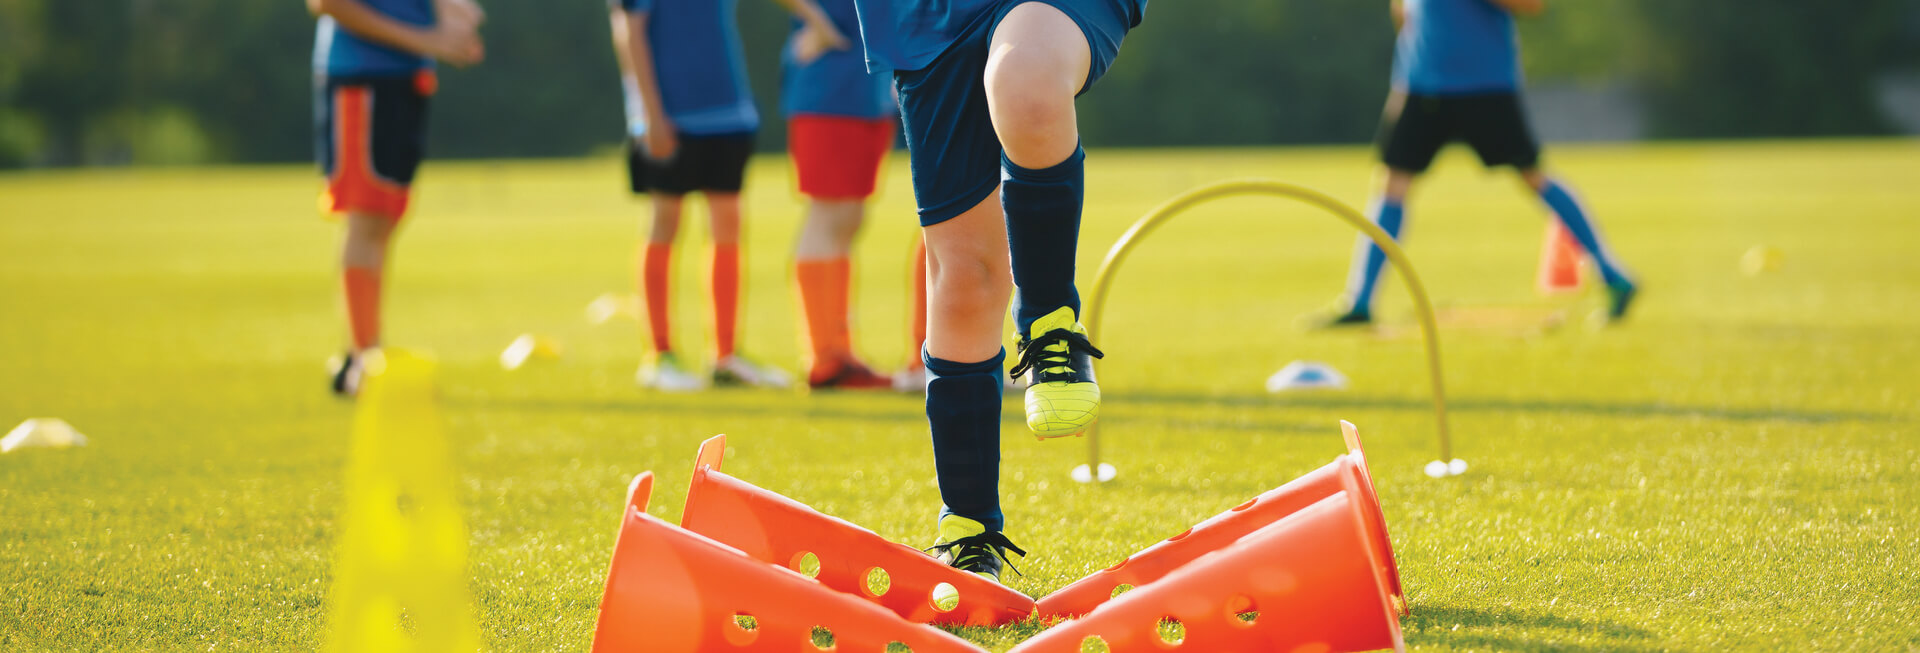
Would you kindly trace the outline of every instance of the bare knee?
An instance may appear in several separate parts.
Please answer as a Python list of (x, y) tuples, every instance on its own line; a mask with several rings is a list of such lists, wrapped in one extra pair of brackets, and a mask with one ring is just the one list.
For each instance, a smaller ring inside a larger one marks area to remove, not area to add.
[(1078, 26), (1056, 8), (1040, 3), (1028, 3), (1013, 9), (995, 32), (984, 77), (991, 119), (1009, 158), (1023, 167), (1047, 167), (1066, 159), (1078, 144), (1074, 98), (1083, 86), (1090, 66), (1090, 50)]
[(681, 222), (682, 202), (680, 196), (661, 196), (655, 195), (652, 204), (652, 214), (648, 239), (651, 243), (670, 243), (675, 239)]
[(393, 234), (397, 226), (397, 220), (391, 218), (366, 214), (350, 213), (346, 220), (346, 231), (343, 239), (341, 262), (344, 267), (369, 268), (382, 267)]
[(997, 324), (1012, 289), (1012, 279), (1008, 261), (1003, 251), (999, 256), (973, 256), (929, 258), (928, 263), (928, 279), (932, 300), (946, 310), (941, 312), (962, 315), (990, 315)]

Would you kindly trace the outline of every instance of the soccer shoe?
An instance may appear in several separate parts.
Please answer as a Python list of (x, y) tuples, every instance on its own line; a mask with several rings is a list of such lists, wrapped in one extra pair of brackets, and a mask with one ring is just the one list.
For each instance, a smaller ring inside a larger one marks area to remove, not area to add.
[(663, 352), (658, 354), (652, 364), (643, 364), (636, 376), (638, 383), (644, 387), (667, 392), (691, 392), (703, 389), (704, 385), (698, 377), (681, 366), (676, 356), (671, 352)]
[(853, 390), (867, 390), (871, 389), (888, 390), (894, 388), (894, 380), (886, 376), (875, 372), (857, 360), (850, 357), (832, 363), (816, 364), (809, 375), (808, 384), (812, 390), (844, 389)]
[(1326, 330), (1370, 326), (1373, 322), (1370, 311), (1347, 308), (1333, 308), (1324, 313), (1309, 316), (1302, 321), (1309, 329), (1318, 330)]
[(332, 393), (338, 396), (349, 398), (357, 396), (358, 389), (363, 373), (354, 351), (350, 350), (329, 360), (328, 366), (331, 371), (330, 389)]
[(790, 388), (793, 380), (784, 372), (777, 368), (756, 363), (738, 354), (731, 354), (715, 362), (711, 376), (714, 386), (733, 386), (779, 388)]
[[(1024, 557), (1026, 552), (1014, 544), (1000, 531), (989, 532), (977, 521), (956, 515), (945, 515), (938, 521), (939, 543), (925, 550), (942, 563), (965, 572), (970, 572), (999, 584), (1002, 568), (1013, 568), (1005, 553), (1010, 551)], [(931, 598), (937, 606), (951, 609), (958, 604), (958, 590), (949, 585), (937, 586)]]
[(1606, 318), (1607, 323), (1615, 323), (1624, 319), (1637, 293), (1637, 286), (1630, 282), (1625, 282), (1618, 287), (1610, 285), (1607, 288), (1609, 303)]
[(1077, 320), (1072, 308), (1062, 307), (1034, 322), (1018, 343), (1019, 361), (1009, 374), (1014, 377), (1028, 376), (1025, 403), (1028, 427), (1038, 436), (1044, 438), (1078, 435), (1097, 419), (1101, 396), (1091, 367), (1091, 358), (1101, 358), (1105, 355), (1090, 343), (1086, 330)]

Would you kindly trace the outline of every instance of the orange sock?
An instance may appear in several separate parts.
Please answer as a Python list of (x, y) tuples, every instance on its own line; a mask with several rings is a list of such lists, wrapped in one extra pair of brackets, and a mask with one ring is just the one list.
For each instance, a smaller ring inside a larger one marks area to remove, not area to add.
[(923, 239), (917, 239), (915, 245), (909, 277), (910, 292), (909, 309), (910, 350), (907, 367), (914, 367), (920, 364), (927, 333), (927, 250)]
[(739, 282), (739, 246), (734, 243), (715, 243), (712, 248), (711, 259), (711, 284), (716, 340), (716, 359), (723, 359), (733, 354), (735, 347), (735, 327), (738, 304)]
[(347, 316), (354, 348), (360, 350), (375, 346), (379, 343), (380, 325), (382, 271), (378, 268), (346, 267), (342, 269), (342, 287)]
[(658, 353), (670, 352), (669, 325), (669, 277), (672, 249), (671, 243), (647, 243), (644, 250), (641, 279), (654, 351)]
[(850, 354), (849, 302), (850, 262), (846, 257), (829, 259), (801, 260), (796, 262), (796, 277), (812, 358), (810, 366), (815, 372), (825, 372), (824, 366), (831, 366)]

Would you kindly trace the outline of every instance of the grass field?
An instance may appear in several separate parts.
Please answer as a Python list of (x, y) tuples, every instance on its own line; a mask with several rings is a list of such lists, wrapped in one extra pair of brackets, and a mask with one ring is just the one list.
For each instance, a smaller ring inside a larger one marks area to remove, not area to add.
[[(1337, 419), (1362, 427), (1412, 603), (1407, 640), (1419, 650), (1916, 650), (1920, 645), (1920, 229), (1920, 143), (1888, 142), (1558, 147), (1552, 160), (1582, 192), (1646, 290), (1629, 324), (1601, 331), (1585, 324), (1599, 297), (1539, 299), (1531, 286), (1543, 214), (1510, 178), (1485, 175), (1460, 151), (1443, 160), (1410, 209), (1410, 253), (1437, 302), (1463, 316), (1442, 332), (1457, 451), (1472, 471), (1442, 482), (1420, 472), (1435, 450), (1424, 363), (1401, 286), (1387, 286), (1383, 333), (1308, 333), (1295, 320), (1326, 305), (1340, 290), (1353, 235), (1330, 218), (1274, 200), (1230, 200), (1198, 210), (1152, 236), (1120, 275), (1095, 341), (1106, 350), (1104, 445), (1120, 479), (1097, 488), (1069, 481), (1085, 441), (1039, 442), (1022, 434), (1017, 397), (1007, 401), (1003, 492), (1013, 539), (1033, 551), (1009, 584), (1037, 597), (1340, 454)], [(321, 643), (352, 406), (325, 394), (322, 362), (344, 342), (332, 277), (336, 227), (313, 217), (314, 174), (304, 166), (0, 174), (0, 423), (58, 415), (93, 439), (87, 448), (0, 455), (0, 650), (308, 650)], [(590, 326), (582, 310), (599, 293), (629, 290), (642, 206), (620, 192), (621, 170), (611, 159), (428, 164), (389, 279), (388, 342), (435, 352), (471, 542), (470, 589), (492, 650), (583, 650), (588, 643), (626, 481), (642, 469), (660, 475), (653, 514), (676, 520), (696, 443), (717, 432), (730, 434), (728, 472), (904, 542), (927, 545), (938, 500), (918, 397), (734, 390), (668, 397), (633, 385), (643, 329), (631, 320)], [(1094, 151), (1081, 259), (1083, 289), (1110, 243), (1148, 208), (1192, 186), (1229, 177), (1279, 177), (1363, 204), (1370, 160), (1362, 149)], [(763, 157), (752, 171), (744, 345), (758, 357), (795, 367), (800, 347), (787, 264), (798, 212), (782, 159)], [(894, 166), (860, 250), (857, 344), (880, 366), (904, 360), (903, 283), (912, 219), (905, 169)], [(703, 231), (694, 220), (678, 256), (676, 341), (691, 355), (706, 349)], [(1264, 377), (1295, 358), (1328, 361), (1353, 380), (1347, 392), (1271, 396)], [(547, 333), (567, 347), (562, 360), (507, 373), (495, 357), (521, 332)], [(1751, 278), (1739, 271), (1741, 253), (1759, 244), (1784, 251), (1783, 269)], [(1039, 626), (963, 632), (965, 638), (1005, 651)], [(1525, 328), (1555, 309), (1576, 315), (1560, 329)]]

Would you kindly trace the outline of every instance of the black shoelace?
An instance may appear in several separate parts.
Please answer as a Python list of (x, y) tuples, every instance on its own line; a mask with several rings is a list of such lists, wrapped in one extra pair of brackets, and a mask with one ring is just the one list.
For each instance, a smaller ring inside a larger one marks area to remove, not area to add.
[[(1104, 358), (1104, 354), (1092, 345), (1086, 335), (1066, 329), (1054, 329), (1028, 342), (1019, 350), (1020, 360), (1010, 372), (1011, 376), (1017, 378), (1031, 370), (1038, 370), (1039, 382), (1074, 381), (1069, 356), (1072, 352), (1078, 351), (1097, 359)], [(1065, 342), (1068, 348), (1064, 351), (1052, 351), (1048, 349), (1061, 342)]]
[(928, 547), (925, 551), (938, 555), (952, 553), (955, 567), (964, 570), (973, 559), (983, 555), (998, 557), (1008, 568), (1022, 574), (1003, 553), (1009, 551), (1024, 557), (1027, 552), (1011, 542), (1002, 532), (994, 531), (966, 537)]

